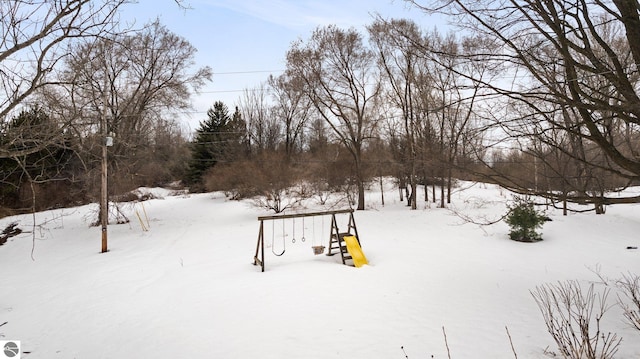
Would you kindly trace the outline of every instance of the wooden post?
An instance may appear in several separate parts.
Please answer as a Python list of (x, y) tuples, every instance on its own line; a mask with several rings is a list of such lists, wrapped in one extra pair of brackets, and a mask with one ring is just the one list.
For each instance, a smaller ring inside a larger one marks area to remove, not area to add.
[(100, 123), (102, 140), (102, 152), (101, 175), (100, 219), (102, 236), (101, 243), (101, 253), (104, 253), (108, 251), (107, 237), (108, 216), (109, 216), (108, 212), (107, 171), (108, 167), (107, 162), (107, 133), (106, 108), (107, 104), (105, 95), (103, 102), (103, 109)]
[(107, 148), (105, 143), (102, 148), (102, 162), (101, 185), (101, 191), (100, 214), (101, 218), (100, 218), (102, 238), (101, 241), (102, 245), (101, 248), (101, 252), (104, 253), (108, 251), (108, 237), (107, 233), (108, 219), (108, 206), (107, 183)]

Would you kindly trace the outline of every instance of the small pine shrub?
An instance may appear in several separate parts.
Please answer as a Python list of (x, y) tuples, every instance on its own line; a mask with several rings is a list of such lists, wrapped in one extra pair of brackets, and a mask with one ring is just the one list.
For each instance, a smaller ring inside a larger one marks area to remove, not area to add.
[(512, 240), (524, 242), (536, 242), (542, 240), (542, 236), (538, 231), (547, 219), (547, 217), (541, 212), (535, 209), (533, 202), (527, 197), (521, 197), (515, 196), (512, 204), (508, 206), (509, 212), (505, 220), (506, 222), (511, 228), (509, 235)]

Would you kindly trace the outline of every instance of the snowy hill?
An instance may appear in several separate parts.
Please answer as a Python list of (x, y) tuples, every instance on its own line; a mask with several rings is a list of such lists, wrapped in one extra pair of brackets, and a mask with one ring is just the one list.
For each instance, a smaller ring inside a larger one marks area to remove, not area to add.
[[(537, 243), (521, 243), (508, 240), (508, 227), (503, 223), (483, 227), (465, 222), (451, 211), (421, 204), (418, 211), (411, 211), (397, 197), (397, 189), (388, 188), (385, 207), (380, 205), (378, 193), (369, 193), (367, 210), (354, 213), (362, 246), (370, 265), (359, 268), (342, 265), (338, 256), (313, 255), (311, 245), (328, 243), (330, 217), (265, 223), (265, 273), (252, 264), (258, 232), (258, 216), (271, 214), (250, 206), (249, 202), (228, 201), (219, 193), (172, 196), (167, 192), (160, 198), (124, 207), (131, 223), (109, 226), (109, 253), (100, 254), (100, 228), (87, 226), (96, 206), (89, 206), (37, 213), (35, 243), (28, 232), (12, 238), (0, 248), (0, 325), (1, 340), (21, 340), (24, 358), (279, 358), (447, 358), (443, 327), (452, 358), (514, 358), (505, 326), (509, 331), (518, 358), (548, 358), (557, 350), (530, 292), (542, 284), (573, 279), (605, 289), (596, 273), (614, 279), (625, 273), (640, 273), (640, 251), (626, 248), (640, 246), (640, 205), (621, 205), (608, 208), (606, 215), (572, 214), (563, 218), (560, 211), (549, 209), (551, 220), (542, 229), (544, 241)], [(454, 195), (452, 207), (469, 217), (495, 219), (504, 214), (510, 195), (492, 185), (467, 184)], [(605, 317), (602, 328), (624, 338), (616, 358), (640, 358), (640, 332), (624, 322), (620, 308), (614, 306)], [(31, 215), (0, 219), (0, 229), (17, 220), (24, 231), (30, 231)], [(322, 210), (311, 202), (307, 210)], [(615, 293), (608, 298), (615, 305)]]

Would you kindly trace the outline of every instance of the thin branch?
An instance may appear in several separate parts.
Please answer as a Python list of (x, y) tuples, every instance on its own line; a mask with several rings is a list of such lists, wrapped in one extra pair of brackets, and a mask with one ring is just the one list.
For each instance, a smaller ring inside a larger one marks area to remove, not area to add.
[(510, 334), (507, 326), (505, 326), (506, 332), (508, 336), (510, 345), (515, 358), (516, 359), (517, 359), (517, 354), (515, 350), (511, 335)]
[(442, 329), (444, 337), (445, 344), (447, 351), (448, 359), (451, 359), (450, 351), (449, 347), (446, 333), (445, 328), (443, 325)]

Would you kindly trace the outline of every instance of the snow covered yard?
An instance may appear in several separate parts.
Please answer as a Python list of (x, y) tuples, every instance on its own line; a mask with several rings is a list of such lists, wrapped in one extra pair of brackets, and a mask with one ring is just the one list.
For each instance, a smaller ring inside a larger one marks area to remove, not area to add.
[[(607, 215), (573, 214), (563, 217), (558, 209), (547, 212), (554, 221), (544, 224), (542, 243), (521, 243), (508, 240), (508, 225), (501, 223), (486, 227), (466, 223), (450, 210), (422, 206), (413, 212), (397, 199), (397, 190), (388, 188), (385, 207), (380, 205), (379, 193), (369, 192), (367, 210), (354, 213), (361, 242), (370, 265), (357, 268), (342, 265), (338, 256), (313, 256), (311, 244), (328, 242), (330, 217), (305, 220), (304, 237), (300, 220), (283, 224), (276, 223), (266, 230), (265, 274), (252, 264), (258, 232), (258, 216), (270, 214), (242, 202), (228, 201), (219, 193), (178, 196), (169, 196), (144, 202), (150, 229), (144, 232), (132, 207), (128, 207), (131, 224), (109, 226), (109, 253), (100, 254), (100, 228), (89, 227), (86, 218), (96, 207), (91, 206), (37, 213), (37, 223), (50, 219), (36, 234), (34, 261), (31, 257), (32, 242), (29, 233), (12, 238), (0, 248), (0, 324), (0, 339), (20, 340), (26, 358), (383, 358), (447, 358), (443, 327), (452, 358), (514, 358), (505, 326), (510, 332), (518, 358), (548, 358), (556, 349), (530, 291), (543, 284), (572, 279), (604, 289), (596, 272), (615, 280), (625, 273), (640, 273), (640, 251), (626, 248), (640, 245), (640, 205), (621, 205), (607, 208)], [(511, 196), (492, 185), (464, 183), (452, 201), (456, 211), (475, 218), (498, 218), (506, 212), (505, 203)], [(624, 337), (616, 358), (640, 358), (640, 332), (625, 324), (619, 307), (613, 307), (605, 317), (604, 329)], [(30, 215), (0, 219), (0, 227), (17, 220), (23, 230), (29, 230)], [(279, 257), (271, 253), (271, 238), (279, 252), (285, 244), (285, 254)], [(142, 214), (142, 203), (134, 207)]]

